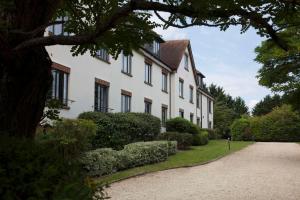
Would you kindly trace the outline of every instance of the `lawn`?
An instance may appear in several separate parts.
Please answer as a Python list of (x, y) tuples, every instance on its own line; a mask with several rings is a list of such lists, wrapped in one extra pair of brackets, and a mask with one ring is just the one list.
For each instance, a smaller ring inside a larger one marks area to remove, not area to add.
[(228, 145), (226, 140), (214, 140), (210, 141), (208, 145), (202, 146), (192, 147), (192, 150), (182, 151), (178, 152), (177, 154), (169, 157), (167, 161), (155, 164), (138, 167), (122, 171), (103, 177), (94, 179), (96, 184), (103, 184), (115, 182), (126, 178), (151, 172), (154, 172), (169, 169), (181, 167), (187, 167), (202, 164), (216, 159), (234, 152), (246, 147), (253, 142), (236, 142), (238, 141), (231, 142), (231, 151), (228, 150)]

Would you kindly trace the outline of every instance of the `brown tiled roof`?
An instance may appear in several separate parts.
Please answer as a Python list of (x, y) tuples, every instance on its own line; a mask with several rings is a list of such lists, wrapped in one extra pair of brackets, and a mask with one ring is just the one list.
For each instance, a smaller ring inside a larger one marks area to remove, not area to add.
[(160, 57), (162, 61), (163, 61), (170, 66), (169, 67), (173, 70), (177, 70), (179, 66), (185, 51), (189, 44), (189, 40), (170, 40), (172, 41), (167, 41), (163, 43), (161, 43), (160, 50)]

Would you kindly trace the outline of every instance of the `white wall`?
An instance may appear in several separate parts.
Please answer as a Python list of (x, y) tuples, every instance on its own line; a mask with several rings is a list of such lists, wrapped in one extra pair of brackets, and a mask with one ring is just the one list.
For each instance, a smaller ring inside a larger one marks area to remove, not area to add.
[[(110, 63), (105, 62), (93, 57), (88, 53), (77, 57), (73, 57), (70, 52), (71, 47), (67, 46), (61, 46), (57, 45), (46, 48), (53, 62), (55, 62), (70, 68), (68, 98), (74, 102), (69, 102), (70, 109), (61, 111), (61, 116), (65, 118), (75, 118), (81, 113), (87, 111), (94, 111), (94, 106), (95, 78), (110, 82), (109, 93), (109, 108), (113, 109), (113, 112), (121, 112), (121, 89), (132, 92), (131, 107), (131, 112), (144, 112), (144, 98), (152, 99), (152, 115), (161, 118), (161, 108), (162, 104), (168, 105), (168, 115), (171, 114), (168, 118), (179, 117), (179, 108), (184, 109), (185, 119), (190, 120), (190, 113), (194, 113), (194, 123), (197, 124), (197, 116), (201, 118), (203, 128), (208, 128), (208, 120), (213, 121), (213, 113), (208, 115), (207, 97), (201, 93), (202, 115), (200, 109), (197, 109), (196, 100), (196, 92), (197, 88), (192, 67), (191, 60), (189, 60), (189, 72), (184, 67), (184, 59), (183, 57), (177, 72), (169, 73), (168, 80), (168, 93), (162, 92), (161, 84), (162, 78), (162, 67), (153, 62), (152, 68), (152, 87), (144, 83), (144, 79), (145, 57), (143, 52), (134, 51), (132, 61), (132, 77), (126, 75), (121, 72), (122, 66), (122, 55), (119, 55), (117, 60), (110, 58)], [(179, 78), (184, 79), (184, 99), (179, 97)], [(189, 102), (189, 88), (191, 84), (194, 88), (193, 103)], [(185, 53), (189, 54), (188, 48)]]
[[(196, 124), (197, 115), (196, 108), (196, 91), (197, 89), (192, 67), (191, 62), (191, 57), (189, 53), (187, 48), (185, 52), (189, 55), (189, 70), (187, 71), (184, 67), (185, 63), (184, 62), (184, 58), (182, 58), (181, 62), (178, 68), (176, 73), (172, 75), (172, 84), (174, 87), (172, 95), (173, 104), (172, 107), (173, 108), (172, 113), (172, 117), (178, 117), (179, 115), (179, 109), (184, 109), (184, 118), (188, 120), (190, 120), (190, 113), (194, 113), (194, 123)], [(179, 80), (180, 78), (184, 80), (184, 98), (179, 97)], [(193, 103), (190, 103), (190, 85), (194, 86), (193, 93)]]
[(95, 78), (101, 79), (110, 82), (109, 93), (109, 108), (113, 109), (113, 112), (121, 112), (121, 89), (132, 92), (131, 107), (133, 112), (144, 112), (144, 97), (152, 99), (152, 114), (157, 117), (161, 118), (161, 108), (162, 104), (169, 105), (169, 95), (163, 92), (161, 86), (162, 68), (153, 62), (152, 69), (152, 87), (144, 83), (144, 74), (145, 60), (143, 55), (137, 52), (133, 52), (132, 65), (132, 77), (130, 77), (125, 74), (121, 73), (122, 65), (122, 56), (121, 54), (117, 60), (111, 59), (109, 64), (96, 58), (91, 57), (88, 53), (77, 57), (73, 57), (70, 52), (70, 47), (62, 46), (54, 46), (46, 48), (53, 61), (71, 68), (69, 79), (69, 99), (74, 101), (73, 103), (69, 103), (70, 110), (62, 110), (61, 116), (67, 118), (76, 118), (81, 113), (85, 111), (94, 111), (94, 96)]

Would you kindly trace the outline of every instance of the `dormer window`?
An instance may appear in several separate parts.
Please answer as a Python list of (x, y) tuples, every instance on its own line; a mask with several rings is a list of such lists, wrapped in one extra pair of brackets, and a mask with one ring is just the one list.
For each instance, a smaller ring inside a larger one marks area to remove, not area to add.
[(160, 47), (160, 43), (158, 41), (154, 40), (153, 43), (153, 53), (157, 55), (159, 55)]
[(184, 57), (184, 67), (188, 72), (189, 68), (189, 60), (188, 62), (189, 59), (188, 54), (185, 54)]

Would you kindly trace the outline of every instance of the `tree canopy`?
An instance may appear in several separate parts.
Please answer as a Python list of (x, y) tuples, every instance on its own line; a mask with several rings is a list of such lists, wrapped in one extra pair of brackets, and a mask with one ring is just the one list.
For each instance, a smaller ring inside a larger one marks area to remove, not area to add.
[(281, 96), (277, 95), (272, 95), (274, 96), (267, 95), (264, 99), (257, 103), (253, 109), (252, 111), (252, 115), (257, 116), (261, 116), (269, 113), (276, 107), (280, 107), (284, 102)]
[(282, 92), (286, 100), (297, 109), (300, 109), (300, 52), (300, 28), (290, 28), (281, 32), (280, 36), (285, 39), (290, 47), (290, 51), (285, 51), (280, 48), (271, 40), (266, 40), (255, 50), (257, 54), (256, 61), (262, 64), (262, 68), (259, 70), (258, 74), (259, 84), (265, 86), (275, 92)]

